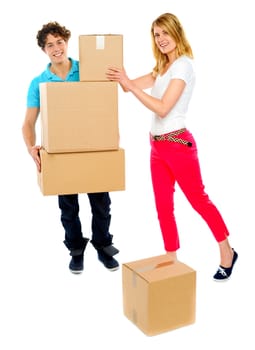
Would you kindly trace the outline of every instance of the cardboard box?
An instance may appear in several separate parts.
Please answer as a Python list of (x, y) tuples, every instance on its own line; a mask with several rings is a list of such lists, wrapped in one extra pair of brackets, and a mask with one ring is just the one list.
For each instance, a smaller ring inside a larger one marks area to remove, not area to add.
[(113, 151), (91, 152), (63, 153), (50, 154), (43, 149), (40, 150), (41, 164), (41, 173), (38, 172), (38, 183), (43, 195), (71, 194), (80, 193), (108, 192), (125, 190), (125, 156), (124, 149), (121, 149)]
[(49, 153), (78, 152), (90, 151), (113, 150), (119, 148), (118, 102), (118, 94), (117, 83), (111, 82), (52, 82), (50, 83), (41, 83), (40, 88), (41, 110), (40, 108), (41, 120), (41, 129), (42, 133), (41, 138), (43, 148)]
[(79, 54), (80, 76), (80, 81), (108, 81), (105, 74), (108, 66), (111, 65), (123, 68), (123, 36), (118, 34), (95, 34), (93, 35), (79, 35)]
[(169, 260), (169, 258), (166, 254), (123, 264), (122, 269), (123, 297), (123, 309), (125, 316), (137, 326), (142, 331), (149, 336), (172, 330), (195, 322), (196, 292), (196, 272), (184, 263), (178, 261), (174, 262)]

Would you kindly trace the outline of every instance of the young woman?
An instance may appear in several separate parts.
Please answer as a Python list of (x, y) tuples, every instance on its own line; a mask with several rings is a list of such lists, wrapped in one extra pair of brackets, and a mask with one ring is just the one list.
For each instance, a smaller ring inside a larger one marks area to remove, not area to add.
[[(129, 91), (146, 107), (152, 111), (152, 121), (150, 133), (151, 153), (151, 174), (156, 206), (165, 249), (171, 258), (177, 259), (176, 253), (180, 246), (179, 237), (174, 214), (174, 198), (175, 184), (176, 181), (192, 206), (201, 216), (209, 226), (219, 246), (220, 256), (220, 264), (214, 276), (215, 281), (229, 279), (238, 255), (230, 245), (228, 237), (229, 233), (221, 215), (204, 190), (204, 186), (201, 175), (196, 143), (194, 137), (186, 127), (185, 123), (189, 102), (191, 98), (195, 82), (195, 74), (193, 68), (193, 53), (181, 24), (177, 17), (170, 13), (165, 13), (153, 21), (151, 28), (152, 46), (156, 64), (152, 72), (132, 80), (128, 78), (125, 70), (110, 66), (106, 73), (108, 80), (119, 82), (125, 92)], [(151, 94), (144, 92), (151, 87)]]

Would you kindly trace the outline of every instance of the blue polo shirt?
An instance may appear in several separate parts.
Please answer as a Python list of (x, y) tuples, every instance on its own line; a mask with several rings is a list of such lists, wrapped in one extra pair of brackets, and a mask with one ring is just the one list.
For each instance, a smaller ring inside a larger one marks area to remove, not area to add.
[(62, 79), (50, 71), (50, 69), (51, 63), (48, 64), (46, 70), (32, 80), (29, 87), (27, 95), (27, 107), (30, 108), (40, 108), (40, 92), (39, 87), (40, 83), (47, 82), (62, 82), (66, 81), (73, 82), (79, 81), (79, 63), (78, 61), (71, 58), (68, 59), (72, 62), (72, 64), (71, 68), (65, 80)]

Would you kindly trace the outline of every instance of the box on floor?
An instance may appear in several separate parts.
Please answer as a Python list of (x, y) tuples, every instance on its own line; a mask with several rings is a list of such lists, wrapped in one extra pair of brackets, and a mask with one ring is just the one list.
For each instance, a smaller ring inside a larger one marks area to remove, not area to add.
[(195, 322), (196, 305), (196, 271), (184, 263), (177, 261), (171, 261), (166, 254), (158, 256), (122, 264), (123, 303), (123, 307), (124, 315), (142, 331), (147, 335), (155, 335), (191, 324)]

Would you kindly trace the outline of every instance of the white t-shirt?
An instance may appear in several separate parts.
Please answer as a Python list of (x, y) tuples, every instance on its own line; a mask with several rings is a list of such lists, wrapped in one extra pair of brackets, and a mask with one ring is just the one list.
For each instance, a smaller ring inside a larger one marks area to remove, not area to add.
[(168, 115), (163, 118), (154, 113), (152, 117), (151, 130), (151, 135), (159, 135), (163, 134), (180, 129), (185, 127), (185, 123), (186, 115), (188, 108), (189, 102), (191, 98), (195, 83), (195, 74), (193, 66), (193, 60), (188, 57), (183, 55), (176, 59), (173, 63), (169, 68), (166, 73), (161, 76), (159, 74), (157, 77), (151, 91), (151, 95), (155, 97), (160, 99), (163, 95), (172, 79), (181, 79), (185, 81), (186, 85), (182, 94), (179, 99), (171, 110)]

